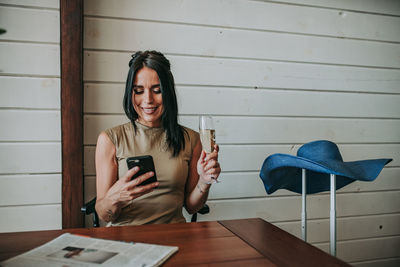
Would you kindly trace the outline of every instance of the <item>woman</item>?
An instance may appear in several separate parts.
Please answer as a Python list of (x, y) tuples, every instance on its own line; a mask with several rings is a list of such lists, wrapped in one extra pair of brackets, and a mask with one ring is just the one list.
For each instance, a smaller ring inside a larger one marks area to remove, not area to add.
[[(129, 68), (123, 104), (125, 112), (130, 122), (107, 130), (101, 133), (98, 138), (96, 150), (96, 179), (97, 195), (96, 210), (100, 218), (112, 225), (135, 225), (157, 223), (172, 223), (185, 222), (182, 212), (183, 205), (190, 214), (197, 212), (204, 204), (207, 198), (212, 179), (216, 179), (219, 175), (221, 170), (218, 161), (218, 145), (215, 145), (213, 152), (208, 154), (202, 151), (198, 133), (177, 123), (178, 110), (173, 78), (170, 68), (170, 63), (161, 53), (154, 51), (136, 52), (129, 63)], [(152, 155), (154, 162), (158, 181), (147, 185), (139, 186), (141, 182), (153, 176), (152, 172), (146, 173), (131, 181), (132, 176), (138, 172), (138, 168), (128, 169), (126, 163), (126, 158), (140, 155)]]

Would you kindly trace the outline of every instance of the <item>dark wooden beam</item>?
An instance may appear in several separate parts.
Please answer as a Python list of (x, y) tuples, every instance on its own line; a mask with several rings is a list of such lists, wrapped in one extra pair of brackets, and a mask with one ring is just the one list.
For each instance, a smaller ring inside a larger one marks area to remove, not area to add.
[(60, 0), (61, 66), (61, 121), (62, 143), (62, 228), (84, 227), (84, 217), (80, 211), (83, 201), (83, 63), (82, 59), (83, 51), (82, 43), (83, 37), (83, 0)]

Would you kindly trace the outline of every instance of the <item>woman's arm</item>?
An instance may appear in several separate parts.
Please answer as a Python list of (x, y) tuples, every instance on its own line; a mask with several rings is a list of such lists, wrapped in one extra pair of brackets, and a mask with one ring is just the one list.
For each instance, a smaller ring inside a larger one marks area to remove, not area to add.
[(191, 214), (196, 212), (202, 208), (208, 197), (209, 188), (211, 187), (212, 177), (216, 179), (219, 175), (221, 170), (218, 161), (218, 156), (219, 146), (217, 145), (214, 146), (214, 151), (207, 155), (202, 149), (201, 143), (199, 139), (194, 149), (192, 156), (189, 167), (189, 175), (188, 182), (186, 185), (185, 206), (187, 211)]
[(128, 171), (122, 178), (118, 179), (118, 164), (116, 158), (116, 150), (114, 145), (106, 133), (102, 132), (99, 136), (97, 142), (95, 159), (96, 165), (96, 187), (97, 191), (96, 210), (100, 218), (106, 222), (113, 221), (119, 216), (121, 209), (130, 203), (130, 201), (140, 196), (150, 192), (160, 184), (157, 182), (144, 186), (136, 186), (154, 175), (152, 172), (146, 173), (131, 181), (132, 176), (138, 172), (139, 168), (134, 168)]

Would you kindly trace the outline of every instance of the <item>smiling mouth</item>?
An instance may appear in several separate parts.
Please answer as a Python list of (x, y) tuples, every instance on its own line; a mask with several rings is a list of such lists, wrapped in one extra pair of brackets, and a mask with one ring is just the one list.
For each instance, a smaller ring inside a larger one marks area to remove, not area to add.
[(149, 115), (154, 113), (158, 107), (150, 107), (152, 108), (146, 107), (147, 108), (142, 107), (142, 109), (145, 114), (149, 114)]

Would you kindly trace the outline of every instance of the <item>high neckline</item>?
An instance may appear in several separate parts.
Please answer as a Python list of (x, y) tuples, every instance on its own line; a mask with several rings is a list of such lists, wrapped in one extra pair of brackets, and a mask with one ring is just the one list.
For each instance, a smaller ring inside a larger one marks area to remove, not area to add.
[(135, 125), (139, 128), (143, 129), (144, 130), (163, 130), (163, 128), (161, 127), (153, 127), (147, 126), (141, 123), (136, 120), (135, 123)]

